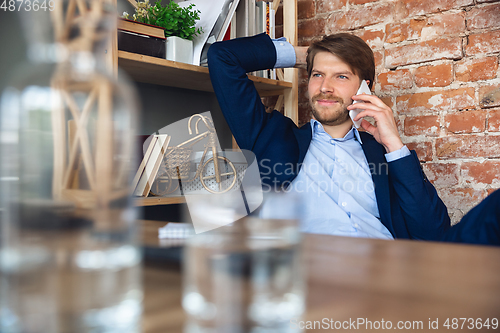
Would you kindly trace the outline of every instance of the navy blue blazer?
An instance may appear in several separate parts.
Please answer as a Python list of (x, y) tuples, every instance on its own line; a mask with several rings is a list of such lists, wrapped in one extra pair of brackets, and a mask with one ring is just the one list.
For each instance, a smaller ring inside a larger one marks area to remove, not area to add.
[[(274, 67), (276, 60), (276, 50), (271, 40), (265, 33), (256, 36), (215, 43), (209, 48), (208, 59), (211, 81), (221, 109), (232, 132), (240, 148), (253, 151), (259, 162), (262, 181), (266, 184), (273, 185), (290, 183), (298, 174), (312, 138), (312, 131), (309, 123), (299, 128), (291, 120), (275, 110), (268, 114), (252, 81), (248, 79), (245, 73)], [(395, 238), (404, 238), (428, 240), (440, 240), (450, 227), (450, 220), (445, 206), (437, 194), (435, 188), (425, 177), (416, 154), (413, 150), (410, 155), (389, 163), (385, 159), (385, 149), (370, 134), (361, 132), (362, 146), (371, 170), (381, 221)], [(262, 168), (262, 164), (272, 167)], [(290, 172), (292, 164), (295, 168)]]
[(455, 225), (445, 233), (441, 240), (449, 242), (454, 242), (489, 245), (500, 245), (500, 190), (496, 190), (485, 199), (466, 214), (459, 223)]

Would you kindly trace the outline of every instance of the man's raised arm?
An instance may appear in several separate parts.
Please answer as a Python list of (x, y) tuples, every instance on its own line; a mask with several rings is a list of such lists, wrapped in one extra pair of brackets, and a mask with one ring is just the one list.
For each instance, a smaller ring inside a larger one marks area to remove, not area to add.
[[(295, 55), (291, 64), (289, 60), (278, 59), (276, 50), (280, 45), (276, 46), (266, 33), (255, 36), (214, 43), (210, 48), (208, 54), (208, 62), (211, 81), (221, 109), (230, 128), (240, 148), (253, 151), (260, 163), (266, 163), (273, 171), (264, 175), (264, 171), (261, 167), (261, 175), (264, 183), (266, 183), (265, 175), (270, 177), (269, 181), (274, 185), (293, 180), (297, 172), (290, 172), (290, 165), (295, 165), (304, 158), (310, 140), (297, 140), (298, 136), (311, 135), (309, 131), (300, 131), (291, 119), (287, 118), (277, 111), (267, 113), (253, 82), (248, 78), (246, 73), (275, 67), (278, 61), (292, 66), (295, 61)], [(292, 47), (287, 43), (281, 43), (283, 47)]]

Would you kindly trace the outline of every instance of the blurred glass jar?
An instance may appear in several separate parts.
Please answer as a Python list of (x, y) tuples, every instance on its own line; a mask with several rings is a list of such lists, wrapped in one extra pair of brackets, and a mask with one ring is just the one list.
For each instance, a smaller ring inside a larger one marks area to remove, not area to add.
[[(299, 320), (305, 311), (306, 283), (301, 246), (300, 222), (302, 211), (297, 197), (280, 193), (265, 193), (264, 203), (258, 211), (231, 224), (192, 236), (187, 241), (184, 255), (183, 270), (183, 298), (182, 302), (187, 318), (184, 329), (184, 333), (297, 333), (303, 331), (290, 325), (291, 320)], [(199, 202), (207, 219), (216, 219), (234, 215), (237, 205), (233, 199), (238, 195), (228, 196), (214, 194), (205, 196)], [(199, 212), (194, 201), (189, 207), (191, 214)]]
[(130, 184), (136, 167), (134, 137), (137, 124), (137, 101), (134, 91), (124, 78), (116, 79), (116, 63), (113, 59), (114, 48), (111, 37), (114, 33), (117, 13), (112, 1), (98, 0), (62, 0), (46, 2), (45, 8), (22, 10), (30, 62), (20, 69), (2, 95), (0, 107), (0, 207), (1, 211), (0, 256), (0, 332), (139, 332), (142, 300), (141, 274), (136, 213), (131, 196)]

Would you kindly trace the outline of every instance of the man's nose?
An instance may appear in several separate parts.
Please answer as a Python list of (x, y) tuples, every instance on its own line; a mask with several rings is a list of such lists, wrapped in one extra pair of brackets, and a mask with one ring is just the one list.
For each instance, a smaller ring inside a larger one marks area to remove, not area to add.
[(331, 81), (327, 79), (324, 79), (321, 85), (320, 89), (321, 93), (332, 93), (334, 90), (333, 86)]

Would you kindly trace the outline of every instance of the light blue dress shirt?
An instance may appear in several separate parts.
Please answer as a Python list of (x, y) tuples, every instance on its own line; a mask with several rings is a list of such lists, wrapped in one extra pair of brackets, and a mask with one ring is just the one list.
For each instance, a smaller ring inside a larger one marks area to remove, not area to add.
[[(304, 211), (301, 228), (303, 232), (347, 236), (393, 239), (392, 235), (381, 222), (372, 179), (369, 166), (361, 146), (361, 139), (358, 132), (354, 127), (342, 138), (333, 139), (324, 129), (321, 123), (312, 118), (311, 122), (312, 134), (312, 140), (300, 170), (297, 176), (286, 190), (291, 195), (299, 198)], [(276, 67), (289, 67), (295, 64), (295, 53), (293, 47), (285, 39), (273, 40), (277, 53)], [(404, 146), (399, 150), (385, 155), (387, 163), (411, 154), (408, 147)]]
[(277, 55), (277, 59), (274, 68), (280, 68), (293, 67), (296, 62), (296, 56), (294, 48), (291, 44), (286, 41), (286, 38), (282, 37), (277, 39), (272, 39), (276, 50)]
[(358, 132), (353, 126), (344, 138), (333, 139), (329, 134), (325, 132), (323, 127), (317, 120), (311, 120), (312, 134), (312, 140), (299, 173), (286, 191), (297, 196), (302, 204), (303, 216), (301, 228), (303, 232), (347, 236), (392, 239), (392, 235), (381, 222), (372, 179), (369, 166), (361, 146), (361, 140)]

